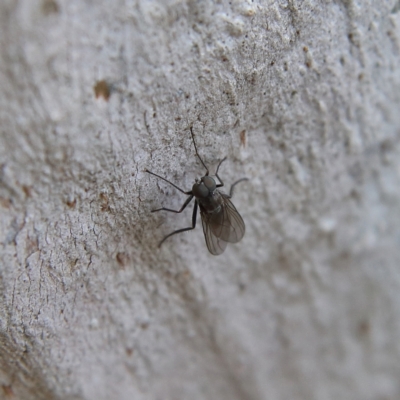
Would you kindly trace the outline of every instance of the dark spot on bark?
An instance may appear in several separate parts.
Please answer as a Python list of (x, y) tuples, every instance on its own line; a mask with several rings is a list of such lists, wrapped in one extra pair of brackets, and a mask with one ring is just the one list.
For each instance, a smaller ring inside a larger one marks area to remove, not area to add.
[(129, 258), (127, 254), (123, 252), (118, 252), (116, 256), (116, 259), (118, 263), (121, 267), (125, 267), (129, 261)]
[(357, 328), (357, 335), (361, 338), (365, 337), (369, 334), (371, 329), (370, 324), (368, 320), (363, 320), (359, 322)]
[(361, 197), (360, 193), (356, 189), (352, 189), (350, 192), (349, 197), (358, 203), (361, 201)]
[(96, 83), (94, 87), (95, 97), (97, 98), (101, 97), (105, 100), (108, 101), (108, 100), (110, 96), (110, 87), (108, 83), (104, 80), (101, 80)]
[(14, 396), (14, 391), (13, 393), (12, 386), (10, 385), (4, 385), (3, 383), (2, 388), (3, 392), (5, 396), (5, 397), (9, 397), (9, 398)]
[(76, 199), (69, 199), (67, 200), (66, 201), (66, 205), (71, 208), (75, 208), (76, 204)]
[(246, 145), (246, 130), (242, 130), (240, 133), (240, 141), (242, 146), (245, 147)]
[(351, 32), (348, 34), (348, 38), (349, 40), (354, 46), (359, 47), (360, 47), (360, 39), (358, 34), (356, 33), (358, 32)]
[(53, 0), (44, 0), (42, 3), (42, 11), (44, 15), (57, 14), (59, 11), (59, 6), (57, 2)]
[(306, 54), (309, 50), (307, 46), (304, 46), (303, 49), (303, 50)]
[(22, 189), (24, 192), (26, 197), (31, 197), (32, 192), (32, 188), (31, 186), (23, 185), (22, 184)]
[(394, 145), (392, 141), (388, 139), (384, 140), (380, 143), (380, 151), (383, 153), (390, 152), (388, 151), (393, 150), (393, 145)]
[(39, 250), (39, 242), (37, 237), (32, 237), (34, 238), (29, 237), (26, 242), (26, 251), (28, 254), (32, 254)]
[(131, 348), (126, 348), (126, 353), (129, 357), (130, 356), (133, 354), (133, 349)]
[(11, 200), (7, 198), (4, 198), (0, 197), (0, 205), (5, 208), (9, 209), (11, 205)]
[(104, 193), (100, 193), (99, 197), (100, 197), (101, 204), (100, 207), (101, 211), (105, 212), (106, 211), (110, 211), (109, 203), (109, 199), (107, 195)]

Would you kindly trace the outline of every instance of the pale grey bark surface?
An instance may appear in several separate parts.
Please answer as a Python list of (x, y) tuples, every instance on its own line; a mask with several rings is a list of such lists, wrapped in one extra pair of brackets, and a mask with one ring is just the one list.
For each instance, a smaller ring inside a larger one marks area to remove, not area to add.
[[(389, 400), (400, 398), (400, 7), (398, 0), (276, 1), (163, 1), (3, 0), (0, 5), (0, 399), (193, 399), (316, 400), (335, 399)], [(212, 170), (224, 155), (229, 157), (220, 169), (227, 186), (244, 175), (250, 179), (235, 192), (234, 202), (247, 224), (246, 237), (217, 258), (207, 252), (200, 223), (195, 231), (169, 239), (159, 251), (156, 244), (167, 232), (190, 225), (191, 209), (179, 215), (151, 214), (151, 209), (162, 205), (178, 209), (185, 199), (178, 191), (144, 173), (145, 167), (160, 173), (187, 190), (204, 171), (195, 157), (187, 126), (193, 122), (199, 149)]]

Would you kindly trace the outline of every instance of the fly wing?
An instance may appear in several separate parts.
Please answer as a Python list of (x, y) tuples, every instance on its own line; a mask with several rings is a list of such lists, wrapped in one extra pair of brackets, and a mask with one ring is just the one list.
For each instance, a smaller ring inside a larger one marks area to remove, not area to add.
[(223, 253), (228, 243), (217, 236), (213, 232), (213, 228), (216, 223), (213, 223), (211, 218), (212, 214), (208, 214), (201, 211), (201, 216), (204, 235), (207, 246), (210, 253), (214, 255), (219, 255)]
[(245, 225), (243, 220), (228, 196), (221, 192), (221, 197), (223, 201), (221, 209), (219, 213), (212, 213), (210, 219), (209, 224), (214, 235), (226, 242), (232, 243), (236, 243), (240, 241), (243, 237), (245, 232)]
[(243, 238), (245, 231), (245, 223), (228, 196), (220, 192), (221, 196), (221, 206), (217, 212), (207, 213), (200, 205), (203, 230), (207, 246), (211, 254), (216, 255), (222, 254), (226, 247), (228, 242), (233, 243), (237, 243)]

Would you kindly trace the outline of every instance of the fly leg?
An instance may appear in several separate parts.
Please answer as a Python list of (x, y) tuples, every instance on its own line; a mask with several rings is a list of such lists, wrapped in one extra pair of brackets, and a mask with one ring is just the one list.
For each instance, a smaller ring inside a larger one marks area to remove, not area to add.
[[(197, 216), (198, 204), (196, 200), (195, 202), (192, 217), (192, 226), (190, 227), (179, 229), (175, 231), (174, 231), (163, 238), (161, 242), (159, 243), (158, 247), (161, 247), (165, 240), (171, 236), (176, 234), (195, 229)], [(189, 203), (187, 200), (184, 205), (185, 208)], [(182, 208), (180, 211), (168, 210), (169, 211), (178, 212), (182, 212)], [(191, 196), (190, 201), (191, 199), (194, 196)], [(156, 211), (158, 210), (153, 210)]]
[(241, 182), (246, 181), (249, 179), (245, 177), (246, 178), (242, 178), (238, 180), (232, 184), (230, 190), (229, 197), (230, 199), (233, 195), (234, 188), (237, 184)]
[(151, 212), (155, 212), (163, 210), (166, 211), (177, 213), (181, 213), (187, 206), (190, 203), (194, 196), (192, 195), (190, 195), (186, 200), (180, 209), (178, 210), (169, 209), (164, 207), (157, 209), (151, 210)]
[(219, 187), (223, 187), (224, 185), (224, 184), (221, 178), (219, 177), (218, 172), (221, 165), (227, 158), (228, 157), (224, 157), (219, 163), (217, 167), (216, 173), (215, 175), (221, 183), (216, 185), (217, 189)]
[[(221, 183), (216, 185), (217, 188), (225, 186), (222, 180), (218, 174), (219, 169), (221, 165), (227, 158), (228, 157), (225, 157), (219, 162), (215, 175)], [(232, 184), (230, 190), (229, 198), (231, 198), (233, 195), (234, 187), (239, 183), (243, 181), (247, 181), (249, 179), (247, 178), (242, 178)]]

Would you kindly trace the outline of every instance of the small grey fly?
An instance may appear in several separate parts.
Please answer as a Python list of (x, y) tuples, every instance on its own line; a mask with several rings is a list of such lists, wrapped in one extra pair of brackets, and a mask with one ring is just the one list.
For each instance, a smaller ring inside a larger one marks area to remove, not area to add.
[(184, 194), (189, 196), (182, 206), (179, 210), (174, 210), (163, 207), (151, 211), (156, 212), (162, 210), (177, 213), (181, 213), (195, 197), (195, 202), (192, 217), (192, 226), (176, 230), (164, 237), (159, 246), (163, 244), (166, 239), (175, 234), (194, 229), (196, 225), (197, 213), (199, 206), (201, 216), (204, 235), (209, 252), (213, 255), (218, 255), (223, 253), (228, 243), (237, 243), (243, 238), (245, 231), (245, 225), (242, 218), (231, 201), (234, 187), (241, 182), (247, 180), (247, 178), (243, 178), (232, 184), (229, 195), (222, 192), (217, 189), (224, 186), (224, 184), (218, 173), (219, 168), (226, 158), (222, 159), (218, 165), (215, 175), (218, 179), (220, 183), (216, 183), (215, 179), (209, 176), (209, 171), (199, 154), (197, 148), (192, 127), (190, 127), (191, 134), (196, 154), (199, 159), (206, 170), (206, 174), (200, 179), (196, 179), (191, 191), (185, 191), (166, 179), (146, 169), (145, 171), (170, 184)]

